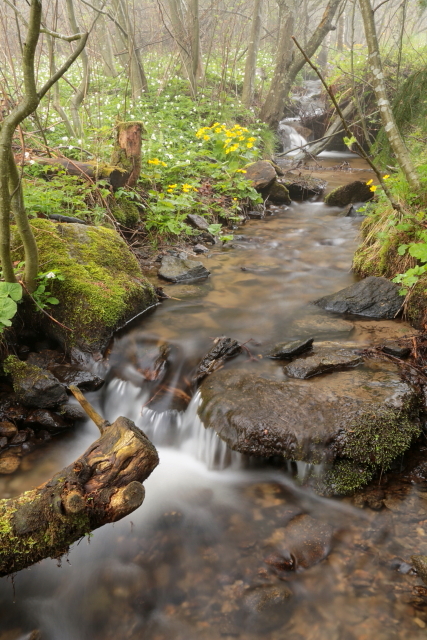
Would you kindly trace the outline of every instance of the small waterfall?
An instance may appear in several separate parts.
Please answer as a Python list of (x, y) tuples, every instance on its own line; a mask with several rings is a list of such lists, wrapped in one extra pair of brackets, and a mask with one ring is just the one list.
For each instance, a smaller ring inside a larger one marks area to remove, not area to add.
[(289, 124), (287, 120), (282, 120), (278, 126), (278, 135), (283, 145), (283, 152), (288, 150), (295, 149), (295, 153), (298, 153), (302, 148), (308, 144), (307, 140), (300, 134), (296, 130), (294, 127)]

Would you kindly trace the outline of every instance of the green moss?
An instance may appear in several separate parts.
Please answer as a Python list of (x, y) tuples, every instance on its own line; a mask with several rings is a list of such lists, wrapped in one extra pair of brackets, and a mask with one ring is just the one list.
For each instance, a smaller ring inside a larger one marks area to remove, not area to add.
[(349, 460), (340, 460), (334, 464), (332, 468), (327, 471), (322, 481), (322, 485), (321, 489), (322, 493), (326, 493), (336, 495), (346, 495), (351, 494), (358, 489), (367, 484), (372, 478), (374, 474), (373, 469), (358, 466)]
[(408, 449), (413, 439), (419, 435), (421, 431), (419, 423), (415, 420), (416, 416), (411, 410), (402, 410), (388, 409), (379, 414), (365, 415), (350, 425), (346, 437), (346, 441), (342, 451), (343, 456), (365, 466), (378, 467), (384, 470), (388, 468), (393, 460)]
[(10, 355), (3, 361), (3, 368), (4, 372), (12, 377), (14, 392), (19, 392), (20, 388), (19, 384), (22, 379), (30, 378), (35, 382), (41, 379), (47, 379), (48, 377), (42, 369), (34, 365), (27, 364), (27, 363), (20, 360), (15, 355)]
[(127, 228), (133, 228), (137, 225), (140, 220), (140, 213), (138, 208), (135, 203), (131, 202), (128, 200), (122, 198), (119, 201), (115, 200), (111, 209), (113, 215), (116, 221), (121, 225)]
[[(103, 349), (114, 330), (133, 316), (156, 302), (154, 289), (143, 276), (136, 259), (120, 236), (114, 230), (103, 227), (92, 227), (74, 224), (56, 224), (48, 220), (38, 219), (31, 222), (38, 246), (40, 263), (44, 271), (51, 269), (59, 269), (64, 277), (64, 281), (56, 281), (54, 293), (61, 302), (52, 312), (58, 320), (72, 331), (68, 331), (50, 322), (49, 327), (50, 333), (68, 345), (91, 349)], [(13, 258), (20, 261), (23, 257), (22, 247), (18, 246), (18, 238), (14, 239)]]

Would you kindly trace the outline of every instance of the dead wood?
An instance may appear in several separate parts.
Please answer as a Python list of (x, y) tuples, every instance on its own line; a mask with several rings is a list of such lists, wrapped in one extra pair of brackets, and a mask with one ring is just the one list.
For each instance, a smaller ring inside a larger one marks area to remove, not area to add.
[(8, 575), (31, 565), (47, 557), (57, 558), (68, 552), (70, 545), (104, 524), (115, 522), (137, 509), (144, 501), (145, 491), (142, 483), (158, 465), (158, 455), (154, 446), (141, 430), (129, 419), (120, 416), (112, 425), (105, 420), (83, 399), (82, 406), (98, 424), (102, 434), (79, 458), (42, 485), (15, 498), (0, 500), (0, 576)]

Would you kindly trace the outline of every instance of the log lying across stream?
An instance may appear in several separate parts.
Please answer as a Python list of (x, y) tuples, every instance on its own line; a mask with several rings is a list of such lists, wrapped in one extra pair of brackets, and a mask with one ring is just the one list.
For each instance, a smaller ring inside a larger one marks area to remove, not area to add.
[(141, 430), (129, 419), (120, 416), (112, 425), (97, 414), (78, 389), (70, 388), (101, 431), (101, 435), (86, 451), (83, 455), (44, 484), (15, 498), (0, 500), (0, 576), (8, 575), (31, 565), (47, 557), (58, 558), (67, 552), (71, 544), (105, 524), (115, 522), (132, 512), (142, 504), (146, 492), (141, 483), (148, 477), (158, 464), (158, 455), (154, 446)]

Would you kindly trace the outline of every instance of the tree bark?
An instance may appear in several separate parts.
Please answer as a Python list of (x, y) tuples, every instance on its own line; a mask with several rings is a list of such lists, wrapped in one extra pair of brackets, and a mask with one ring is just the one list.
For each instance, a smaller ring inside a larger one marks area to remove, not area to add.
[[(15, 498), (0, 500), (0, 576), (10, 575), (47, 557), (58, 558), (68, 552), (70, 545), (104, 524), (116, 522), (138, 508), (144, 500), (145, 492), (142, 482), (148, 477), (158, 464), (158, 454), (152, 443), (134, 423), (125, 417), (120, 417), (111, 425), (100, 417), (91, 406), (83, 406), (100, 428), (101, 436), (73, 463), (58, 473), (50, 480), (42, 485)], [(78, 396), (79, 390), (72, 389), (73, 393)]]
[(253, 101), (255, 90), (256, 69), (258, 52), (259, 47), (262, 23), (262, 12), (263, 0), (255, 0), (254, 6), (250, 40), (246, 59), (244, 80), (242, 96), (242, 100), (245, 106), (249, 108)]
[(420, 181), (408, 150), (403, 140), (396, 124), (390, 103), (387, 94), (374, 17), (374, 13), (371, 4), (370, 0), (359, 0), (359, 3), (361, 11), (369, 53), (369, 64), (373, 77), (373, 86), (384, 129), (391, 147), (396, 157), (398, 163), (404, 175), (411, 188), (418, 192), (421, 188)]
[[(80, 106), (86, 96), (89, 89), (90, 73), (89, 57), (85, 49), (83, 49), (80, 56), (82, 61), (83, 73), (82, 81), (71, 99), (70, 108), (74, 131), (81, 138), (83, 134), (83, 129), (79, 111)], [(70, 26), (73, 33), (79, 33), (80, 31), (75, 15), (74, 6), (74, 0), (66, 0), (67, 13)]]
[(119, 37), (122, 41), (127, 50), (129, 74), (132, 93), (132, 99), (140, 98), (141, 94), (148, 91), (148, 84), (143, 65), (138, 51), (136, 46), (134, 30), (130, 18), (127, 3), (122, 0), (114, 0), (112, 2), (119, 27), (118, 32)]
[[(285, 24), (289, 22), (284, 15), (283, 35), (281, 39), (281, 44), (271, 87), (261, 111), (260, 118), (275, 128), (282, 117), (285, 103), (288, 97), (290, 89), (298, 74), (305, 64), (305, 57), (296, 51), (291, 55), (291, 46), (288, 42), (292, 34), (289, 30), (294, 24)], [(341, 0), (329, 0), (322, 17), (314, 32), (310, 38), (305, 49), (308, 57), (312, 57), (328, 33), (334, 29), (332, 22)]]
[(136, 184), (141, 172), (141, 152), (143, 125), (139, 122), (129, 122), (125, 123), (120, 123), (117, 127), (117, 137), (111, 161), (113, 165), (117, 165), (125, 170), (128, 176), (126, 185), (132, 187)]

